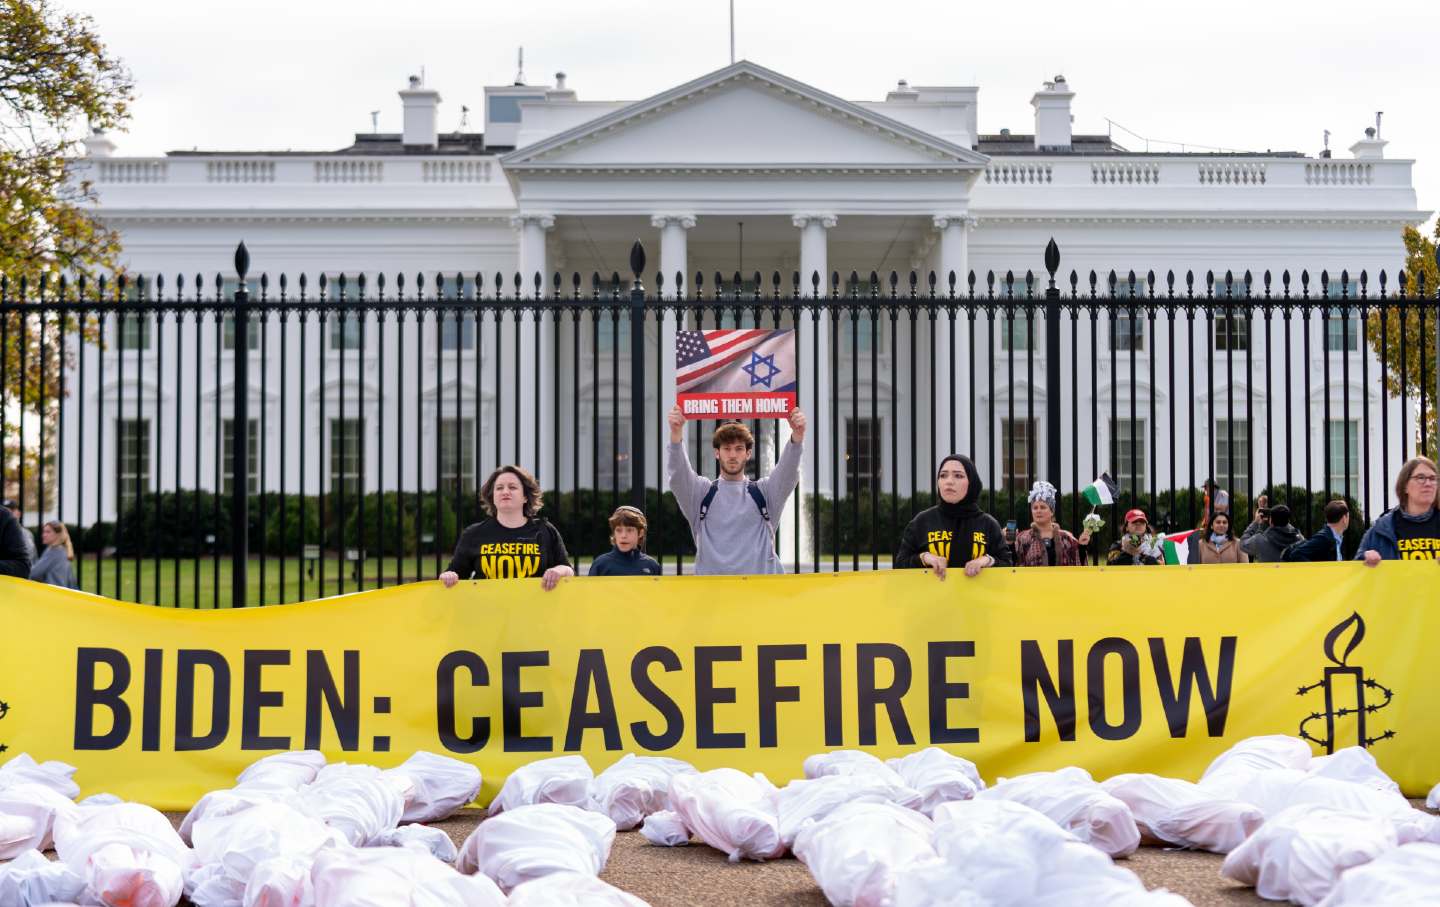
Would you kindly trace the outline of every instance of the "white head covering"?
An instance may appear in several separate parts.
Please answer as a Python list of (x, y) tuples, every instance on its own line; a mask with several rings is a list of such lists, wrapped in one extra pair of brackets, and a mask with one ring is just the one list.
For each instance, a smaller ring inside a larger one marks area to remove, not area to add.
[(1054, 485), (1044, 480), (1037, 480), (1028, 494), (1028, 502), (1032, 504), (1038, 501), (1045, 503), (1053, 513), (1057, 511), (1057, 490)]

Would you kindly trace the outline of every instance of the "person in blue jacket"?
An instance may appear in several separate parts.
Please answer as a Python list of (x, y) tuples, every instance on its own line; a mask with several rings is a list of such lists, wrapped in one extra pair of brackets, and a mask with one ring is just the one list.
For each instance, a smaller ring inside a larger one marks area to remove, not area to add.
[(647, 521), (642, 511), (635, 507), (626, 505), (616, 509), (609, 519), (612, 549), (594, 560), (588, 572), (588, 576), (658, 576), (662, 572), (658, 562), (644, 553), (642, 549), (647, 529)]
[(1400, 505), (1380, 516), (1367, 531), (1361, 541), (1356, 558), (1373, 567), (1385, 560), (1440, 560), (1440, 501), (1437, 497), (1437, 464), (1432, 460), (1421, 455), (1406, 462), (1398, 474), (1395, 489)]
[(1285, 562), (1318, 562), (1343, 560), (1343, 538), (1350, 521), (1350, 511), (1345, 500), (1332, 500), (1326, 506), (1324, 512), (1326, 525), (1306, 539), (1290, 546), (1284, 551), (1281, 560)]

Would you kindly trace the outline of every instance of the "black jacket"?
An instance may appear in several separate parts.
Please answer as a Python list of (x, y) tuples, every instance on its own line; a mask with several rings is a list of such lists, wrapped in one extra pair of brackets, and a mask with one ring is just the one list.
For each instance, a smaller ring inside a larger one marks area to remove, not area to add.
[(653, 558), (643, 553), (637, 548), (627, 552), (622, 552), (614, 547), (609, 551), (594, 559), (588, 571), (588, 576), (657, 576), (661, 574), (660, 564)]
[(1012, 566), (1014, 562), (1012, 551), (994, 517), (977, 509), (982, 487), (980, 477), (972, 462), (966, 457), (952, 455), (941, 461), (942, 469), (945, 462), (952, 459), (959, 461), (969, 477), (969, 491), (959, 504), (951, 505), (943, 503), (919, 512), (904, 529), (893, 563), (894, 568), (921, 568), (920, 555), (925, 552), (945, 556), (950, 567), (962, 567), (971, 560), (987, 554), (993, 557), (997, 566)]
[(1341, 560), (1337, 555), (1336, 538), (1327, 524), (1306, 539), (1289, 546), (1282, 554), (1281, 560), (1287, 562), (1321, 562)]
[(1303, 535), (1292, 525), (1272, 526), (1250, 539), (1248, 543), (1242, 542), (1242, 547), (1250, 555), (1252, 562), (1280, 562), (1287, 548), (1303, 539)]
[(0, 507), (0, 575), (29, 579), (31, 566), (31, 557), (23, 536), (24, 530), (8, 510)]

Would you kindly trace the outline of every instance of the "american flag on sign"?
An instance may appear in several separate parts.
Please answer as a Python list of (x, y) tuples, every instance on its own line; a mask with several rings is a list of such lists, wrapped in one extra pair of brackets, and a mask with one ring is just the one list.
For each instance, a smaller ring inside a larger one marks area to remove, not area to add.
[[(691, 417), (782, 415), (794, 406), (797, 381), (794, 331), (754, 329), (725, 329), (701, 331), (679, 331), (676, 336), (676, 380), (681, 402)], [(710, 401), (710, 408), (702, 408), (699, 401)], [(785, 403), (783, 410), (775, 408), (777, 403)]]

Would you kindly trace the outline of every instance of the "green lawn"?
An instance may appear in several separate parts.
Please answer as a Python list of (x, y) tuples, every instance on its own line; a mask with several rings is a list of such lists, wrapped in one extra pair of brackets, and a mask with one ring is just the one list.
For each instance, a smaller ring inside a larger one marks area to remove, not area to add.
[[(99, 558), (94, 554), (81, 556), (77, 565), (82, 590), (111, 598), (169, 607), (208, 608), (229, 607), (231, 591), (231, 560), (223, 554), (219, 559), (184, 560), (140, 558)], [(252, 558), (247, 572), (248, 605), (291, 603), (397, 584), (435, 578), (448, 562), (448, 556), (422, 555), (418, 574), (414, 555), (402, 559), (398, 569), (394, 558), (364, 562), (360, 583), (355, 579), (354, 566), (333, 555), (320, 562), (308, 562), (298, 558)], [(852, 559), (848, 553), (840, 558), (840, 571), (849, 572)], [(833, 561), (828, 555), (821, 558), (820, 570), (829, 573)], [(580, 558), (577, 572), (583, 575), (592, 558)], [(665, 573), (675, 573), (674, 557), (664, 560)], [(870, 555), (860, 557), (860, 570), (870, 570)], [(879, 557), (880, 570), (890, 567), (890, 555)], [(810, 572), (811, 562), (802, 563), (801, 572)], [(685, 558), (685, 572), (691, 571), (691, 559)]]
[[(216, 562), (208, 558), (197, 560), (102, 558), (85, 554), (77, 568), (82, 590), (127, 601), (192, 608), (207, 608), (229, 606), (232, 580), (231, 559), (223, 554)], [(386, 558), (383, 563), (373, 560), (365, 562), (358, 582), (354, 565), (334, 556), (312, 562), (296, 558), (252, 558), (247, 571), (248, 605), (302, 601), (366, 589), (392, 585), (436, 577), (448, 561), (448, 556), (422, 555), (418, 575), (414, 556), (403, 559), (398, 570), (394, 558)]]

